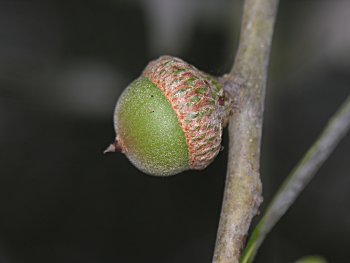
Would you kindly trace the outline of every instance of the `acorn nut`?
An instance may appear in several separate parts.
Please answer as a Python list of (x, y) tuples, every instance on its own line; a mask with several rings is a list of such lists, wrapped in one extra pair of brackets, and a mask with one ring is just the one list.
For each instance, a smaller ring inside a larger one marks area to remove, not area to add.
[(163, 56), (158, 59), (150, 62), (144, 70), (141, 76), (130, 84), (121, 95), (116, 105), (114, 115), (114, 124), (116, 135), (115, 142), (108, 147), (105, 152), (112, 152), (119, 151), (125, 154), (132, 163), (140, 170), (147, 174), (159, 176), (170, 176), (189, 169), (200, 170), (205, 168), (214, 160), (221, 148), (222, 129), (226, 125), (229, 113), (228, 101), (225, 97), (222, 86), (211, 76), (197, 69), (191, 65), (178, 58), (169, 56)]

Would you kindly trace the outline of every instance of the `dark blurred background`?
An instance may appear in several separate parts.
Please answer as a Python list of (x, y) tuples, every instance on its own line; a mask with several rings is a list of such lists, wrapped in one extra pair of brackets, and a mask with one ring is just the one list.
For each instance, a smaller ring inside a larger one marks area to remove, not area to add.
[[(225, 177), (227, 147), (212, 165), (202, 172), (186, 172), (170, 178), (154, 178), (137, 171), (121, 154), (102, 156), (102, 151), (114, 138), (112, 118), (115, 101), (126, 85), (138, 76), (149, 60), (164, 54), (176, 55), (214, 75), (221, 75), (230, 69), (238, 42), (242, 1), (230, 0), (135, 0), (131, 1), (105, 0), (42, 1), (0, 0), (0, 263), (55, 262), (59, 263), (82, 262), (91, 263), (132, 262), (211, 262), (219, 217)], [(350, 0), (294, 1), (281, 0), (273, 45), (265, 114), (262, 155), (262, 176), (264, 191), (263, 211), (279, 185), (317, 136), (340, 104), (350, 92)], [(350, 230), (350, 136), (348, 135), (261, 247), (256, 262), (292, 262), (303, 255), (318, 254), (323, 256), (330, 262), (349, 262)], [(223, 145), (227, 146), (227, 135), (225, 131)]]

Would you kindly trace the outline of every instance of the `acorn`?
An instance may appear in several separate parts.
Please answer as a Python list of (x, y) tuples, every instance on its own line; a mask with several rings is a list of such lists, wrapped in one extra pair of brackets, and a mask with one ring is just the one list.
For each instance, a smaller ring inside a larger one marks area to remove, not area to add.
[(215, 158), (221, 149), (222, 131), (226, 125), (230, 111), (229, 102), (225, 95), (222, 85), (213, 77), (178, 58), (169, 56), (164, 56), (150, 62), (143, 71), (141, 76), (130, 84), (121, 95), (116, 105), (114, 115), (114, 126), (116, 134), (115, 142), (108, 147), (105, 152), (112, 152), (119, 151), (125, 154), (130, 161), (140, 170), (147, 174), (159, 176), (170, 176), (186, 170), (201, 170), (207, 167)]

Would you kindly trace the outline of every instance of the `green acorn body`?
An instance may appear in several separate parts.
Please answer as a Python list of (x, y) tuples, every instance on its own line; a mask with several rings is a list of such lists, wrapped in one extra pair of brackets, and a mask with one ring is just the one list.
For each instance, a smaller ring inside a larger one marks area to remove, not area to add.
[(222, 129), (226, 125), (229, 109), (223, 90), (220, 84), (209, 75), (199, 70), (178, 58), (168, 56), (164, 56), (149, 63), (140, 77), (129, 85), (118, 100), (115, 110), (114, 123), (116, 134), (116, 141), (105, 151), (114, 151), (118, 150), (125, 154), (132, 163), (140, 170), (150, 175), (165, 176), (173, 175), (189, 169), (200, 170), (205, 168), (214, 160), (221, 148)]

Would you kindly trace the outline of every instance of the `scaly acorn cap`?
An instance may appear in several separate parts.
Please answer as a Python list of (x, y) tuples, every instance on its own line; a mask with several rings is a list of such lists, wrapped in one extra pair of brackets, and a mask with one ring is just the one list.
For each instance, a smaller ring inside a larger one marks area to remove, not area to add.
[(222, 86), (211, 76), (178, 58), (169, 56), (163, 56), (148, 64), (139, 78), (130, 84), (120, 97), (116, 106), (114, 117), (114, 125), (117, 136), (114, 144), (110, 145), (105, 152), (116, 151), (122, 151), (136, 167), (147, 174), (162, 176), (169, 176), (188, 169), (199, 170), (204, 169), (215, 159), (221, 148), (222, 131), (227, 122), (230, 111), (229, 102), (225, 96)]

